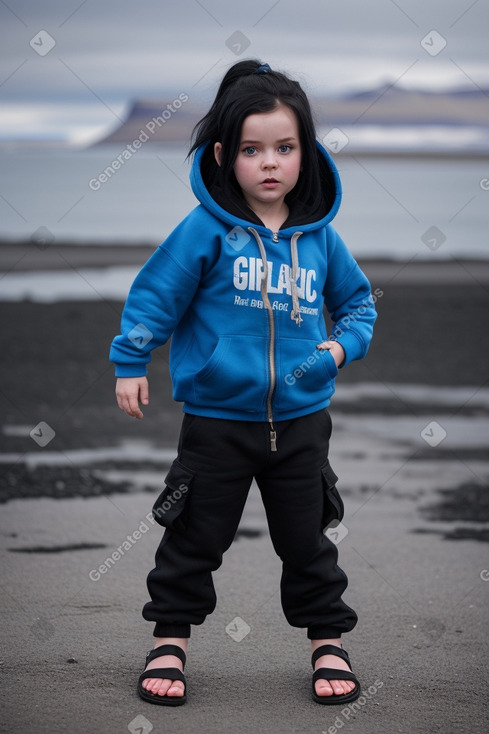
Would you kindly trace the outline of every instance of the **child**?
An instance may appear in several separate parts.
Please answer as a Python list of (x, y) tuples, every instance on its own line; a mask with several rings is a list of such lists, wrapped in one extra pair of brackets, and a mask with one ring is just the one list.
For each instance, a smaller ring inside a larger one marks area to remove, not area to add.
[[(143, 418), (140, 406), (149, 404), (146, 370), (152, 351), (172, 337), (170, 361), (174, 400), (183, 402), (184, 415), (176, 458), (167, 476), (165, 488), (153, 507), (154, 518), (167, 529), (156, 554), (156, 567), (148, 574), (149, 601), (142, 612), (145, 619), (155, 622), (156, 648), (147, 655), (147, 666), (137, 685), (142, 699), (161, 705), (180, 705), (186, 701), (184, 666), (191, 625), (201, 624), (217, 603), (212, 576), (234, 538), (253, 477), (261, 490), (273, 545), (283, 564), (280, 599), (289, 624), (306, 629), (312, 645), (313, 700), (325, 704), (350, 702), (360, 695), (360, 683), (351, 671), (347, 653), (341, 647), (341, 635), (356, 625), (357, 614), (340, 599), (348, 580), (337, 564), (337, 548), (322, 531), (329, 522), (343, 518), (343, 507), (328, 460), (331, 420), (327, 410), (339, 368), (366, 355), (376, 317), (367, 280), (330, 223), (339, 208), (341, 192), (337, 169), (316, 138), (309, 102), (299, 84), (259, 61), (247, 60), (235, 64), (225, 75), (211, 109), (196, 127), (191, 183), (200, 204), (175, 229), (144, 266), (132, 286), (122, 315), (122, 334), (113, 340), (110, 359), (116, 364), (118, 406), (132, 417)], [(324, 303), (334, 325), (329, 340), (323, 315)]]

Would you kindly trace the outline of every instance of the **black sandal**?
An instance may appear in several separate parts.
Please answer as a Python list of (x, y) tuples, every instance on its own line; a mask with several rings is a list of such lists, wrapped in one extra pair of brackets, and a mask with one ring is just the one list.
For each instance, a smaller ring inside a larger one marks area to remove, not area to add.
[[(186, 701), (186, 680), (183, 672), (175, 668), (156, 668), (144, 671), (139, 677), (137, 690), (140, 697), (144, 700), (154, 704), (161, 705), (176, 706), (183, 705)], [(142, 682), (149, 678), (157, 678), (183, 681), (185, 688), (183, 696), (173, 696), (153, 694), (142, 687)], [(148, 652), (146, 658), (146, 665), (151, 661), (158, 657), (165, 655), (173, 655), (179, 658), (185, 667), (186, 657), (185, 652), (179, 647), (175, 645), (164, 644)]]
[[(349, 703), (357, 699), (360, 694), (360, 684), (353, 672), (328, 668), (320, 668), (313, 673), (312, 688), (312, 692), (313, 700), (318, 703), (327, 705)], [(328, 696), (319, 696), (315, 690), (315, 682), (320, 679), (325, 680), (340, 680), (353, 681), (356, 687), (349, 693), (339, 695), (335, 694)], [(351, 667), (349, 657), (346, 651), (341, 648), (330, 644), (326, 644), (316, 649), (312, 655), (312, 669), (319, 658), (325, 655), (336, 655), (342, 659)]]

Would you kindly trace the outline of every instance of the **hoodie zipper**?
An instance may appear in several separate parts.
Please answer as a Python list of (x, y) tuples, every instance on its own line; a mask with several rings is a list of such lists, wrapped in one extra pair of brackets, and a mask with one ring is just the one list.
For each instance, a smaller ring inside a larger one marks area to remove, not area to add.
[(264, 276), (261, 286), (261, 295), (267, 311), (269, 327), (269, 348), (268, 353), (270, 373), (269, 389), (267, 396), (267, 411), (270, 433), (270, 448), (272, 452), (277, 452), (277, 447), (276, 432), (274, 427), (273, 418), (272, 400), (276, 384), (276, 373), (274, 347), (275, 347), (275, 326), (273, 312), (268, 296), (267, 289), (268, 268), (265, 264), (264, 271)]
[(277, 438), (274, 423), (272, 404), (272, 400), (276, 385), (275, 346), (275, 327), (273, 311), (267, 292), (268, 270), (268, 266), (266, 252), (262, 241), (259, 234), (253, 227), (248, 228), (254, 236), (259, 247), (263, 266), (263, 275), (261, 283), (261, 294), (268, 318), (269, 332), (268, 360), (269, 364), (270, 374), (269, 386), (267, 396), (267, 416), (269, 425), (270, 437), (270, 449), (273, 453), (277, 451)]

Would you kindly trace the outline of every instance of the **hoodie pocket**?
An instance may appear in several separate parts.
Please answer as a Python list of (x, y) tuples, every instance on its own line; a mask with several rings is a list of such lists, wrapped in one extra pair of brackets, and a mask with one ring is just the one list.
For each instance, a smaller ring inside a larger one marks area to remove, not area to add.
[(221, 336), (215, 349), (205, 364), (196, 374), (194, 380), (194, 391), (198, 405), (212, 405), (217, 404), (221, 407), (248, 412), (254, 412), (264, 408), (268, 384), (268, 341), (265, 336)]
[(283, 411), (292, 410), (328, 399), (334, 393), (334, 379), (339, 372), (333, 357), (328, 350), (318, 350), (317, 345), (321, 340), (321, 336), (317, 340), (290, 338), (282, 338), (280, 345), (280, 362), (279, 379), (277, 383), (277, 407)]
[(326, 528), (331, 522), (336, 521), (340, 522), (344, 516), (344, 505), (336, 486), (338, 478), (327, 459), (321, 468), (324, 498), (323, 515), (322, 520), (323, 528)]
[(190, 489), (194, 474), (180, 463), (179, 459), (175, 459), (165, 479), (165, 488), (157, 499), (152, 509), (153, 517), (157, 523), (166, 528), (183, 531), (186, 527), (184, 512)]

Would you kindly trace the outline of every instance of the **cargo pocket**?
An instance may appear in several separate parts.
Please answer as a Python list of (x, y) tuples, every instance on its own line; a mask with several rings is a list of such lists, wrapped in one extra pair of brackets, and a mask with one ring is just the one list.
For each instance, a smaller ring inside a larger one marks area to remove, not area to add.
[(321, 468), (324, 497), (324, 504), (322, 522), (323, 528), (326, 528), (331, 522), (335, 521), (339, 522), (343, 519), (344, 513), (344, 505), (336, 486), (338, 478), (327, 459)]
[(184, 531), (186, 527), (185, 508), (194, 474), (181, 464), (179, 460), (175, 459), (165, 479), (165, 488), (157, 499), (152, 509), (152, 513), (154, 518), (157, 523), (166, 528), (177, 531)]

